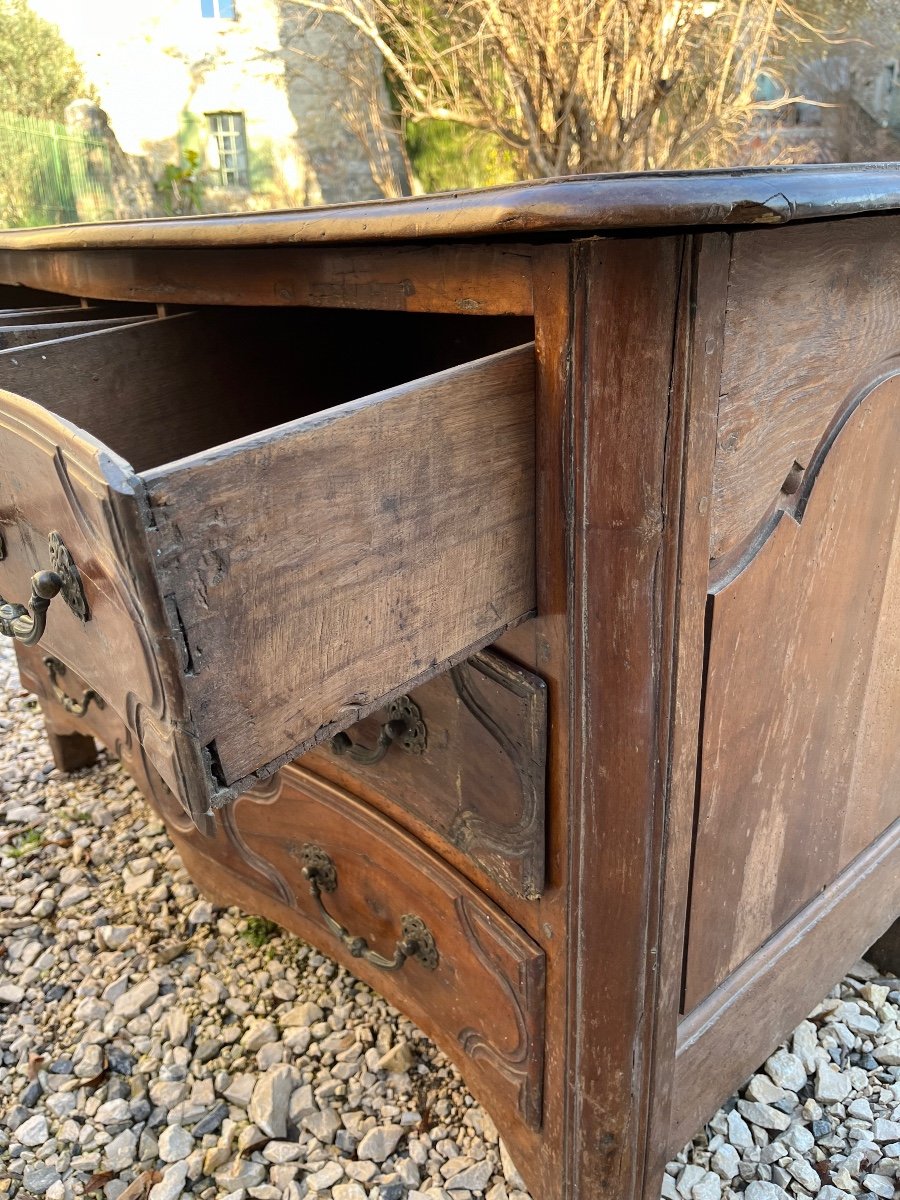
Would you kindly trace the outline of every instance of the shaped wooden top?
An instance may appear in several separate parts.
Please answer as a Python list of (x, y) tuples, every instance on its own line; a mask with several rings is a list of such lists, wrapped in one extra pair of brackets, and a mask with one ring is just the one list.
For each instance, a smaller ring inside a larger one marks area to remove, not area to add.
[(796, 221), (900, 209), (900, 163), (871, 163), (582, 176), (529, 182), (486, 189), (284, 211), (164, 218), (0, 231), (0, 250), (41, 250), (160, 247), (251, 246), (517, 238), (635, 229), (775, 225)]

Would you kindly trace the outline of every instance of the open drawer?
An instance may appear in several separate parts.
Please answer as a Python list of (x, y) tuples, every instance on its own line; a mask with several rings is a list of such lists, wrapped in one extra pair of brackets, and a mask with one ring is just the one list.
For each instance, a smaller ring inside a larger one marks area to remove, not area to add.
[(534, 610), (534, 368), (529, 326), (518, 320), (292, 310), (206, 310), (0, 351), (0, 595), (7, 601), (5, 633), (35, 641), (91, 685), (134, 731), (154, 766), (196, 819), (299, 754), (478, 648)]

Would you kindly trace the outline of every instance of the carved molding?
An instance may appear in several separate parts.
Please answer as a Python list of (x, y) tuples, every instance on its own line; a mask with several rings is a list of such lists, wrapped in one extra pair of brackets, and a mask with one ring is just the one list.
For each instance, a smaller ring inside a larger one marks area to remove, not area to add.
[(507, 997), (520, 1034), (517, 1044), (511, 1051), (498, 1048), (484, 1030), (467, 1027), (458, 1033), (460, 1045), (470, 1057), (487, 1061), (517, 1088), (519, 1111), (529, 1127), (540, 1127), (542, 1111), (543, 1041), (530, 1036), (526, 1013), (542, 1011), (545, 982), (545, 958), (523, 959), (520, 948), (510, 943), (501, 928), (487, 920), (484, 911), (461, 895), (456, 901), (456, 911), (472, 949), (484, 967), (492, 974)]
[(854, 415), (865, 401), (882, 385), (900, 376), (896, 359), (879, 365), (878, 372), (854, 390), (834, 414), (807, 464), (795, 461), (772, 505), (745, 539), (710, 564), (708, 591), (710, 595), (718, 594), (748, 568), (771, 538), (784, 517), (790, 517), (798, 526), (802, 523), (809, 500), (825, 461)]
[[(538, 899), (543, 890), (545, 874), (544, 830), (547, 720), (546, 688), (542, 681), (488, 650), (475, 654), (449, 671), (457, 695), (469, 712), (490, 733), (515, 768), (522, 797), (519, 819), (514, 826), (500, 825), (476, 810), (462, 806), (451, 827), (450, 839), (477, 861), (489, 865), (494, 857), (520, 859), (522, 872), (521, 889), (527, 899)], [(480, 674), (525, 700), (527, 723), (510, 730), (504, 727), (498, 714), (491, 712), (485, 693), (477, 691), (477, 678)], [(492, 877), (497, 877), (497, 870), (490, 870)]]

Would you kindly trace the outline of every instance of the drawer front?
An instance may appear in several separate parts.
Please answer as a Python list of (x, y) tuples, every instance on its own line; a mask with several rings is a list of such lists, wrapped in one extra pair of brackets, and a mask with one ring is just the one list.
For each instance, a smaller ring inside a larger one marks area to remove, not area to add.
[[(32, 579), (36, 573), (55, 570), (66, 580), (63, 591), (50, 600), (37, 649), (69, 666), (87, 686), (96, 690), (135, 734), (170, 787), (186, 795), (187, 784), (183, 760), (190, 761), (192, 747), (182, 732), (187, 722), (180, 704), (180, 665), (172, 652), (171, 637), (166, 638), (157, 592), (142, 551), (144, 536), (140, 512), (127, 466), (79, 431), (28, 401), (0, 391), (0, 595), (5, 603), (33, 610)], [(14, 626), (19, 637), (25, 636), (32, 619), (25, 614)]]
[[(462, 1059), (467, 1081), (500, 1121), (507, 1113), (539, 1128), (542, 1108), (545, 953), (514, 922), (442, 860), (393, 823), (339, 789), (292, 765), (255, 791), (216, 814), (214, 840), (204, 839), (175, 825), (173, 832), (193, 877), (214, 893), (227, 887), (221, 873), (242, 878), (253, 887), (242, 902), (254, 911), (263, 911), (339, 960), (408, 1014), (454, 1058)], [(409, 954), (397, 965), (398, 944), (406, 938)], [(319, 870), (318, 887), (311, 887), (310, 867)]]
[[(198, 820), (286, 762), (366, 716), (392, 697), (452, 666), (534, 611), (534, 346), (522, 346), (256, 433), (245, 433), (258, 415), (249, 399), (254, 380), (252, 353), (232, 365), (227, 348), (241, 342), (221, 320), (186, 314), (0, 352), (0, 527), (6, 550), (0, 565), (0, 592), (6, 601), (27, 605), (34, 573), (46, 569), (50, 534), (59, 535), (78, 567), (84, 591), (85, 613), (53, 599), (41, 645), (99, 691), (144, 745), (150, 761)], [(285, 376), (268, 371), (269, 399), (259, 405), (266, 420), (285, 411)], [(243, 436), (213, 449), (197, 449), (233, 432)]]
[(547, 689), (543, 680), (494, 652), (483, 650), (357, 725), (304, 758), (303, 765), (366, 796), (373, 792), (441, 835), (509, 893), (536, 900), (544, 888)]
[[(183, 828), (193, 828), (193, 822), (160, 776), (138, 738), (112, 707), (93, 687), (60, 660), (56, 659), (40, 646), (26, 646), (16, 643), (16, 655), (22, 686), (39, 697), (45, 727), (49, 734), (64, 738), (73, 734), (96, 740), (118, 759), (146, 798), (160, 811), (164, 810), (171, 821)], [(212, 817), (202, 819), (206, 833), (212, 831)], [(84, 756), (83, 746), (78, 746), (78, 756)], [(67, 765), (63, 770), (79, 769)], [(86, 762), (93, 762), (93, 755)]]

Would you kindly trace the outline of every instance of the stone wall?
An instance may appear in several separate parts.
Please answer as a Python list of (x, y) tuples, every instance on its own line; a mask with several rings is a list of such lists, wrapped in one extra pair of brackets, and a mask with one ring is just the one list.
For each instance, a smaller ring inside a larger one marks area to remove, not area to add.
[[(93, 111), (73, 112), (73, 120), (100, 121), (99, 112), (113, 138), (123, 216), (160, 207), (153, 186), (168, 165), (183, 162), (185, 149), (200, 154), (204, 211), (269, 208), (372, 198), (384, 193), (383, 152), (370, 128), (360, 137), (359, 113), (347, 110), (348, 99), (357, 100), (347, 79), (361, 80), (364, 94), (380, 97), (376, 109), (387, 107), (380, 62), (339, 24), (314, 21), (296, 0), (235, 0), (235, 19), (202, 17), (201, 0), (156, 0), (150, 5), (123, 4), (121, 0), (30, 0), (36, 12), (55, 23), (74, 50), (100, 102)], [(244, 115), (249, 164), (249, 186), (220, 186), (207, 114), (238, 113)], [(395, 139), (386, 156), (402, 191), (403, 162)]]

